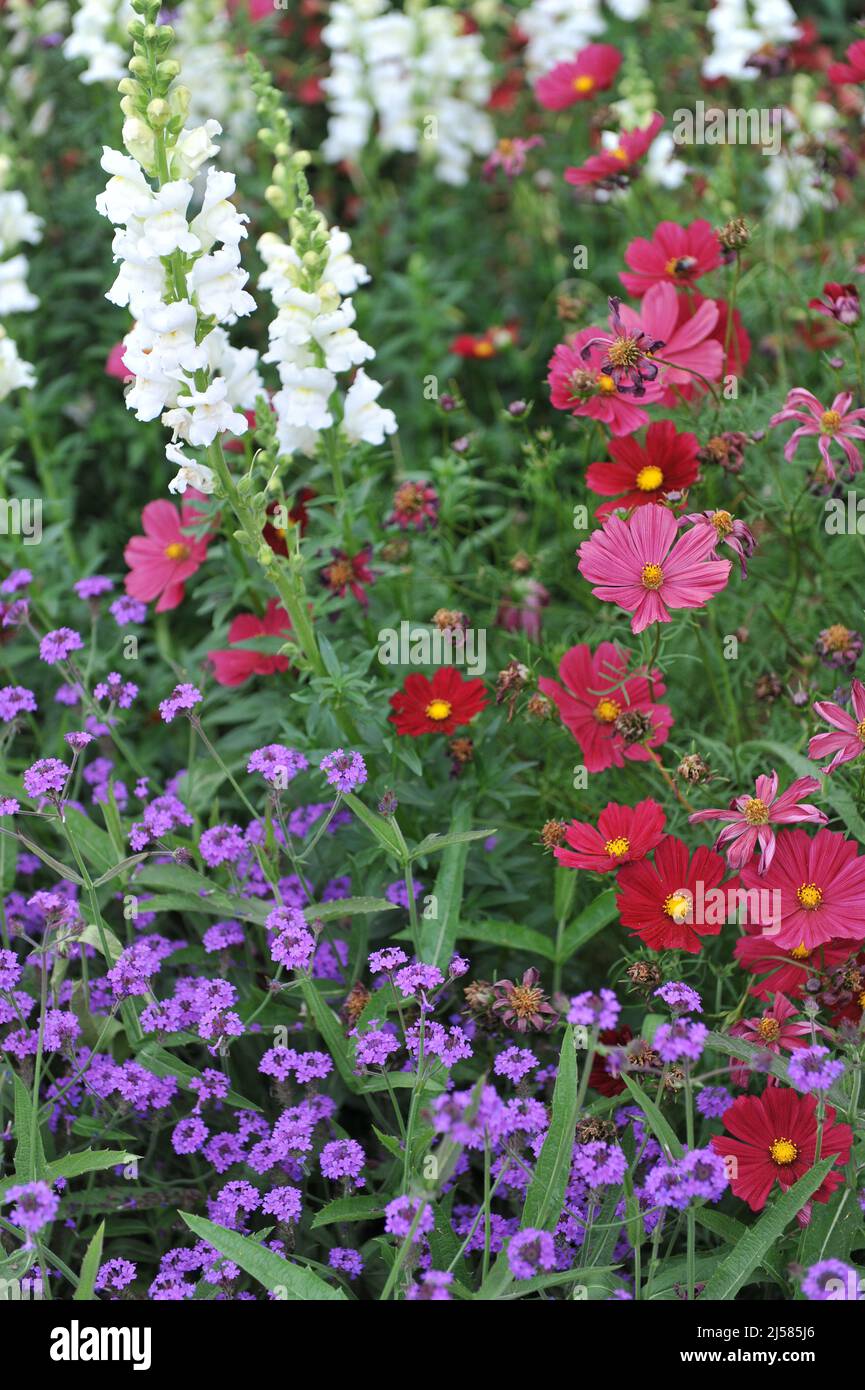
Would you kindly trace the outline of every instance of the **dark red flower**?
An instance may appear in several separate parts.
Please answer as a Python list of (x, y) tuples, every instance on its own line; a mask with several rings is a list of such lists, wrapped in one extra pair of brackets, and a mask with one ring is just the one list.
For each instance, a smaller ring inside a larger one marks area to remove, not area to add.
[[(612, 1097), (620, 1094), (626, 1090), (625, 1084), (619, 1075), (610, 1073), (607, 1058), (596, 1052), (588, 1082), (589, 1087), (606, 1097)], [(633, 1032), (626, 1024), (619, 1028), (604, 1030), (599, 1035), (599, 1042), (605, 1046), (614, 1047), (624, 1046), (633, 1040)]]
[(305, 503), (317, 495), (315, 489), (303, 488), (296, 495), (294, 504), (288, 512), (284, 512), (285, 503), (274, 500), (268, 504), (266, 511), (268, 516), (274, 518), (274, 521), (268, 521), (263, 528), (262, 535), (265, 541), (276, 554), (287, 556), (286, 528), (279, 523), (284, 517), (291, 525), (299, 525), (301, 538), (305, 533), (310, 518)]
[[(744, 1199), (755, 1212), (763, 1209), (776, 1179), (785, 1192), (814, 1166), (818, 1132), (816, 1096), (800, 1094), (781, 1086), (770, 1086), (759, 1096), (740, 1096), (725, 1113), (722, 1121), (729, 1134), (713, 1136), (712, 1143), (716, 1152), (724, 1158), (734, 1194)], [(835, 1157), (838, 1165), (846, 1164), (850, 1154), (853, 1133), (847, 1124), (835, 1124), (836, 1111), (827, 1106), (822, 1133), (821, 1158)], [(827, 1176), (811, 1200), (825, 1203), (844, 1178), (837, 1166)]]
[(722, 904), (711, 891), (722, 887), (725, 893), (738, 887), (738, 878), (722, 883), (726, 870), (725, 860), (710, 850), (700, 846), (690, 858), (687, 846), (680, 840), (667, 836), (656, 847), (653, 864), (646, 860), (627, 864), (619, 871), (617, 904), (622, 923), (653, 950), (677, 949), (696, 954), (701, 948), (701, 938), (706, 935), (717, 935), (726, 920), (726, 898)]
[(372, 552), (371, 547), (367, 547), (356, 555), (350, 556), (344, 551), (334, 549), (332, 562), (321, 570), (321, 576), (323, 581), (333, 594), (343, 598), (348, 590), (365, 609), (369, 601), (364, 586), (373, 584), (375, 577), (368, 565)]
[(399, 733), (417, 737), (426, 733), (450, 733), (460, 725), (468, 724), (488, 703), (488, 697), (482, 679), (464, 679), (454, 666), (445, 666), (436, 670), (432, 680), (418, 673), (408, 675), (401, 690), (394, 693), (389, 700), (394, 712), (389, 718)]
[(846, 326), (855, 325), (859, 320), (861, 310), (859, 292), (853, 283), (842, 284), (834, 282), (826, 282), (823, 287), (823, 299), (811, 298), (808, 303), (809, 308)]
[(699, 443), (696, 436), (690, 433), (679, 433), (672, 421), (664, 420), (649, 424), (643, 446), (632, 436), (611, 440), (607, 448), (614, 461), (592, 463), (586, 473), (586, 483), (592, 491), (618, 499), (604, 503), (597, 509), (596, 516), (601, 517), (618, 508), (630, 508), (661, 500), (670, 493), (683, 491), (694, 483), (699, 472), (698, 457)]
[(209, 651), (208, 656), (213, 666), (216, 681), (223, 686), (238, 686), (255, 675), (268, 675), (287, 670), (289, 665), (287, 657), (276, 654), (232, 645), (260, 637), (287, 636), (291, 629), (289, 616), (278, 604), (276, 599), (270, 599), (263, 618), (251, 613), (238, 614), (231, 623), (228, 634), (229, 649)]

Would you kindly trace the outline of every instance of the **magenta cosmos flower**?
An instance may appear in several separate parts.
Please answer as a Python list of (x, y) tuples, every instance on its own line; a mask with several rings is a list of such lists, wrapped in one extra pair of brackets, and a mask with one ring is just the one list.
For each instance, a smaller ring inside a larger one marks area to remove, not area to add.
[(665, 813), (661, 806), (652, 799), (645, 799), (633, 807), (610, 802), (599, 815), (597, 828), (590, 824), (572, 821), (564, 834), (569, 848), (555, 847), (554, 853), (559, 862), (569, 867), (580, 868), (605, 873), (615, 870), (623, 864), (641, 859), (658, 844), (663, 835), (665, 823)]
[(559, 63), (537, 81), (535, 88), (535, 94), (540, 104), (548, 110), (563, 110), (579, 102), (587, 100), (611, 86), (621, 65), (622, 55), (614, 46), (606, 44), (590, 44), (579, 52), (574, 60)]
[(746, 864), (741, 871), (741, 882), (746, 890), (757, 889), (759, 893), (750, 895), (749, 902), (757, 902), (750, 910), (759, 922), (763, 935), (771, 937), (774, 945), (785, 950), (810, 952), (828, 941), (843, 939), (861, 942), (865, 939), (865, 857), (858, 856), (856, 843), (846, 840), (843, 834), (822, 829), (811, 839), (804, 830), (781, 831), (778, 835), (774, 859), (762, 878), (753, 864)]
[(808, 776), (798, 779), (782, 794), (778, 796), (778, 775), (774, 770), (770, 776), (762, 775), (756, 778), (755, 793), (741, 795), (732, 801), (729, 808), (698, 811), (689, 817), (691, 823), (718, 820), (730, 822), (719, 834), (713, 847), (717, 850), (725, 849), (729, 866), (738, 869), (749, 863), (756, 848), (760, 848), (758, 872), (761, 876), (766, 872), (775, 854), (776, 840), (772, 825), (800, 822), (827, 824), (827, 815), (810, 803), (800, 801), (801, 797), (821, 790), (819, 779)]
[(689, 317), (683, 318), (679, 298), (672, 283), (662, 282), (651, 286), (645, 293), (638, 312), (623, 304), (620, 314), (625, 331), (633, 335), (641, 333), (648, 339), (660, 344), (657, 355), (661, 362), (661, 383), (665, 389), (677, 386), (695, 387), (701, 377), (709, 381), (719, 380), (723, 372), (724, 350), (721, 342), (713, 335), (717, 329), (720, 313), (719, 305), (712, 299), (703, 299)]
[(823, 771), (828, 774), (840, 765), (858, 758), (865, 750), (865, 686), (856, 678), (852, 683), (851, 694), (855, 718), (838, 704), (830, 701), (819, 701), (814, 704), (813, 709), (820, 717), (832, 726), (835, 731), (816, 735), (810, 740), (808, 754), (814, 760), (830, 754), (834, 755)]
[[(575, 645), (562, 657), (558, 672), (561, 683), (546, 677), (539, 677), (539, 689), (556, 703), (562, 721), (579, 743), (587, 771), (594, 773), (612, 767), (623, 767), (626, 760), (646, 761), (652, 757), (652, 749), (666, 742), (673, 720), (669, 707), (655, 702), (666, 692), (660, 672), (628, 674), (629, 656), (612, 642), (602, 642), (593, 655), (586, 644)], [(629, 738), (629, 724), (638, 720), (646, 724), (645, 736), (638, 741)]]
[(592, 584), (595, 596), (603, 601), (611, 601), (632, 614), (631, 631), (637, 634), (654, 622), (671, 622), (670, 608), (700, 608), (727, 584), (732, 564), (714, 556), (715, 532), (701, 525), (679, 536), (676, 518), (668, 508), (656, 504), (638, 509), (627, 522), (614, 515), (578, 549), (580, 573)]
[(829, 409), (825, 409), (812, 393), (802, 388), (794, 388), (789, 392), (784, 408), (771, 417), (769, 426), (774, 427), (789, 420), (801, 422), (792, 434), (784, 450), (784, 458), (791, 462), (803, 438), (817, 436), (819, 451), (825, 466), (828, 479), (833, 482), (836, 477), (835, 464), (829, 451), (834, 440), (845, 455), (852, 476), (862, 469), (862, 458), (859, 449), (850, 441), (865, 438), (865, 427), (855, 422), (865, 419), (865, 409), (850, 410), (852, 395), (848, 392), (837, 394)]
[[(549, 363), (548, 381), (553, 408), (570, 411), (574, 416), (594, 418), (607, 426), (613, 436), (631, 435), (650, 421), (646, 411), (633, 403), (619, 388), (615, 379), (605, 368), (609, 358), (610, 333), (596, 326), (591, 326), (577, 333), (569, 342), (557, 346)], [(661, 402), (662, 395), (657, 383), (643, 381), (642, 405)], [(617, 347), (616, 352), (626, 353), (627, 345), (623, 343)], [(639, 350), (634, 346), (635, 359), (639, 360)]]
[(672, 284), (675, 288), (690, 287), (697, 279), (721, 265), (721, 248), (716, 234), (708, 221), (699, 218), (686, 227), (671, 221), (662, 222), (656, 228), (651, 239), (637, 238), (628, 244), (624, 257), (631, 271), (621, 272), (619, 277), (630, 294), (640, 297), (655, 284)]
[[(796, 1023), (791, 1021), (798, 1011), (782, 993), (776, 993), (771, 1007), (759, 1018), (746, 1019), (732, 1024), (729, 1030), (731, 1036), (740, 1037), (774, 1055), (780, 1055), (782, 1051), (805, 1046), (811, 1032), (811, 1025), (806, 1021)], [(739, 1087), (747, 1087), (751, 1070), (740, 1062), (732, 1062), (730, 1067), (732, 1084)], [(775, 1084), (775, 1079), (769, 1076), (766, 1084)]]

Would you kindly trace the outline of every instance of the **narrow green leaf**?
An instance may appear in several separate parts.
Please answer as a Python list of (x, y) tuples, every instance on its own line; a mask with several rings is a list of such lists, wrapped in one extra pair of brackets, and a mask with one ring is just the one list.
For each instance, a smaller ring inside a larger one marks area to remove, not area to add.
[(343, 800), (356, 817), (371, 831), (381, 846), (392, 856), (398, 860), (402, 859), (403, 849), (399, 835), (390, 821), (369, 809), (362, 800), (351, 793), (343, 793)]
[(465, 832), (427, 835), (411, 852), (412, 859), (440, 852), (450, 845), (466, 843), (486, 838), (495, 833), (495, 829), (479, 829)]
[(623, 1071), (621, 1077), (632, 1097), (644, 1112), (647, 1122), (655, 1137), (670, 1156), (677, 1158), (682, 1156), (683, 1148), (674, 1131), (662, 1114), (655, 1102), (650, 1098), (636, 1080)]
[[(424, 962), (445, 968), (452, 955), (458, 935), (468, 844), (464, 839), (455, 839), (444, 851), (433, 891), (436, 902), (436, 917), (421, 920), (421, 955)], [(471, 802), (457, 800), (453, 814), (450, 833), (459, 837), (469, 826), (472, 816)]]
[(569, 926), (562, 937), (560, 952), (560, 962), (565, 963), (603, 928), (611, 923), (617, 917), (616, 895), (612, 889), (604, 889), (580, 914)]
[(766, 1254), (782, 1237), (789, 1223), (818, 1189), (836, 1161), (833, 1155), (815, 1165), (786, 1192), (779, 1195), (763, 1214), (754, 1226), (748, 1229), (741, 1239), (721, 1263), (699, 1297), (701, 1302), (732, 1300), (744, 1284), (753, 1269), (762, 1262)]
[(555, 961), (555, 943), (551, 938), (521, 924), (505, 921), (495, 921), (468, 924), (461, 922), (459, 934), (461, 940), (471, 940), (503, 947), (507, 949), (523, 951), (532, 955), (538, 955), (550, 961)]
[(577, 1117), (577, 1067), (573, 1028), (569, 1024), (565, 1029), (552, 1101), (550, 1124), (527, 1192), (521, 1219), (521, 1226), (553, 1231), (560, 1218), (571, 1165)]
[[(10, 1186), (17, 1180), (32, 1181), (42, 1177), (46, 1162), (42, 1139), (37, 1124), (35, 1134), (35, 1146), (31, 1141), (33, 1112), (30, 1092), (18, 1075), (14, 1073), (14, 1116), (13, 1129), (17, 1142), (14, 1160), (15, 1172), (15, 1179), (7, 1179), (5, 1186)], [(0, 1192), (5, 1185), (0, 1183)]]
[(288, 1261), (254, 1240), (227, 1229), (205, 1218), (180, 1211), (180, 1215), (193, 1233), (210, 1244), (228, 1259), (238, 1265), (270, 1291), (275, 1292), (292, 1301), (343, 1301), (346, 1297), (344, 1291), (327, 1283), (305, 1265)]
[(78, 1285), (73, 1296), (73, 1301), (93, 1301), (96, 1297), (94, 1289), (95, 1282), (101, 1262), (105, 1224), (104, 1219), (89, 1243), (82, 1262)]
[(313, 1023), (325, 1042), (343, 1081), (352, 1092), (359, 1093), (362, 1088), (360, 1081), (354, 1070), (348, 1044), (341, 1023), (311, 979), (301, 978), (299, 982), (301, 993)]
[[(195, 1067), (181, 1060), (154, 1042), (149, 1040), (136, 1052), (136, 1059), (150, 1071), (159, 1077), (175, 1076), (183, 1089), (191, 1091), (191, 1081), (202, 1078), (202, 1073)], [(244, 1110), (259, 1111), (260, 1107), (254, 1102), (233, 1090), (229, 1090), (224, 1101), (231, 1106)]]
[(336, 1223), (363, 1221), (380, 1218), (384, 1210), (384, 1205), (378, 1197), (370, 1195), (336, 1198), (317, 1213), (312, 1222), (312, 1229)]

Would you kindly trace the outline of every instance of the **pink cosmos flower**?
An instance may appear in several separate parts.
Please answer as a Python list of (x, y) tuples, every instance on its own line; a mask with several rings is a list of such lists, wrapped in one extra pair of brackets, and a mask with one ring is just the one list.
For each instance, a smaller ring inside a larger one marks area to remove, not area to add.
[(638, 162), (647, 152), (664, 123), (664, 117), (656, 112), (647, 126), (622, 133), (616, 145), (588, 158), (582, 166), (566, 168), (564, 176), (567, 183), (578, 186), (592, 185), (618, 188), (626, 183)]
[(693, 387), (700, 383), (696, 373), (710, 381), (720, 380), (723, 368), (723, 346), (715, 336), (720, 312), (718, 304), (710, 299), (704, 299), (689, 317), (683, 318), (680, 299), (671, 283), (655, 283), (645, 293), (638, 313), (628, 306), (622, 306), (620, 315), (627, 332), (640, 333), (660, 344), (657, 355), (661, 360), (661, 381), (664, 387), (684, 386)]
[(690, 287), (698, 278), (721, 265), (721, 248), (716, 234), (707, 220), (697, 219), (685, 227), (673, 221), (662, 222), (656, 228), (651, 239), (637, 238), (627, 246), (625, 259), (632, 272), (620, 272), (620, 279), (630, 294), (639, 297), (655, 284), (670, 283), (676, 288)]
[(184, 597), (185, 583), (203, 564), (207, 554), (208, 538), (184, 534), (184, 529), (192, 526), (199, 520), (200, 514), (194, 505), (195, 500), (205, 500), (203, 494), (189, 488), (180, 509), (168, 501), (161, 499), (150, 502), (142, 510), (142, 520), (145, 536), (132, 536), (125, 549), (124, 558), (130, 570), (125, 579), (126, 594), (147, 603), (158, 597), (156, 612), (168, 611), (178, 606)]
[(614, 46), (606, 44), (590, 44), (579, 52), (573, 61), (558, 63), (553, 69), (538, 80), (535, 86), (535, 95), (542, 106), (549, 110), (563, 110), (576, 103), (590, 99), (598, 92), (610, 88), (622, 63), (622, 55)]
[(759, 905), (751, 911), (765, 935), (770, 937), (774, 945), (800, 954), (810, 952), (828, 941), (844, 939), (862, 942), (865, 938), (865, 857), (858, 856), (856, 843), (846, 839), (843, 834), (821, 828), (812, 839), (804, 830), (784, 830), (778, 835), (775, 856), (766, 874), (761, 877), (752, 863), (741, 869), (741, 882), (745, 889), (762, 890), (752, 896)]
[[(780, 1055), (783, 1049), (789, 1051), (806, 1045), (810, 1037), (811, 1028), (808, 1022), (791, 1023), (790, 1021), (798, 1011), (783, 994), (776, 993), (771, 1007), (758, 1019), (745, 1019), (732, 1024), (729, 1030), (731, 1036), (740, 1037), (774, 1055)], [(749, 1068), (740, 1063), (733, 1062), (730, 1069), (731, 1079), (735, 1086), (744, 1088), (748, 1085), (751, 1073)], [(767, 1077), (767, 1085), (777, 1084), (777, 1079), (770, 1074)]]
[(269, 600), (265, 614), (261, 617), (251, 613), (242, 613), (235, 616), (228, 630), (229, 649), (208, 651), (208, 656), (213, 666), (216, 682), (225, 686), (239, 686), (255, 675), (267, 675), (286, 671), (289, 665), (288, 658), (275, 652), (257, 651), (248, 647), (241, 647), (236, 644), (260, 637), (286, 637), (292, 628), (287, 614), (275, 598)]
[(830, 64), (826, 74), (829, 80), (838, 84), (856, 84), (865, 82), (865, 40), (860, 40), (850, 45), (846, 51), (847, 63), (837, 62)]
[[(601, 642), (593, 656), (587, 644), (576, 645), (563, 655), (558, 673), (562, 683), (540, 676), (538, 683), (540, 690), (556, 703), (562, 721), (579, 743), (587, 771), (594, 772), (625, 765), (625, 760), (647, 761), (653, 756), (651, 750), (666, 742), (673, 720), (669, 707), (655, 702), (666, 690), (659, 671), (628, 675), (628, 654), (613, 643)], [(646, 736), (639, 741), (629, 741), (627, 720), (635, 721), (637, 717), (647, 725)]]
[(714, 531), (715, 547), (725, 543), (739, 558), (742, 577), (747, 579), (747, 561), (756, 548), (756, 541), (749, 527), (726, 510), (711, 510), (679, 516), (678, 523), (680, 527), (691, 525), (706, 525)]
[(657, 802), (649, 798), (632, 807), (610, 802), (599, 815), (597, 828), (588, 823), (572, 821), (564, 834), (569, 848), (559, 847), (554, 848), (555, 858), (564, 865), (603, 873), (614, 871), (623, 864), (641, 859), (660, 842), (664, 832), (665, 812)]
[(500, 139), (484, 163), (482, 171), (484, 178), (489, 181), (494, 178), (497, 171), (501, 170), (508, 179), (513, 179), (525, 170), (528, 152), (534, 148), (544, 144), (542, 137), (534, 136), (529, 138), (516, 137)]
[(714, 532), (700, 525), (678, 537), (678, 526), (674, 514), (664, 505), (655, 504), (638, 509), (627, 522), (613, 515), (578, 549), (580, 573), (593, 585), (593, 594), (603, 601), (610, 601), (633, 614), (631, 630), (636, 634), (654, 622), (671, 622), (670, 608), (699, 608), (727, 585), (731, 563), (714, 556)]
[[(551, 402), (555, 409), (570, 411), (574, 416), (594, 418), (606, 426), (614, 437), (629, 435), (648, 423), (649, 418), (646, 412), (621, 394), (612, 376), (601, 369), (607, 357), (604, 330), (592, 325), (576, 334), (570, 342), (557, 346), (549, 363), (548, 381), (551, 391)], [(656, 403), (662, 399), (657, 383), (649, 383), (640, 399), (642, 404)]]
[(775, 855), (776, 841), (771, 825), (801, 822), (827, 824), (827, 815), (812, 804), (800, 801), (801, 797), (821, 790), (819, 779), (808, 776), (798, 779), (782, 794), (778, 796), (778, 775), (774, 770), (770, 776), (762, 775), (757, 778), (754, 795), (745, 794), (733, 799), (728, 809), (703, 810), (692, 814), (689, 819), (692, 824), (713, 820), (730, 822), (718, 835), (713, 848), (719, 850), (726, 847), (727, 861), (731, 868), (738, 869), (749, 863), (758, 844), (761, 850), (757, 874), (764, 875)]
[(836, 703), (829, 701), (819, 701), (812, 706), (816, 714), (838, 731), (819, 734), (810, 739), (808, 756), (815, 760), (830, 754), (834, 755), (823, 771), (828, 774), (842, 764), (853, 760), (865, 753), (865, 687), (860, 680), (854, 678), (851, 689), (851, 696), (855, 718)]
[(847, 392), (836, 395), (829, 410), (825, 409), (813, 394), (803, 388), (794, 388), (789, 392), (784, 408), (772, 416), (769, 423), (771, 428), (790, 419), (802, 422), (792, 434), (784, 450), (784, 458), (791, 462), (802, 439), (809, 436), (818, 436), (818, 448), (826, 469), (827, 478), (833, 482), (836, 477), (835, 465), (830, 453), (830, 445), (834, 440), (844, 453), (852, 476), (862, 469), (861, 451), (850, 441), (865, 438), (865, 427), (854, 422), (865, 419), (865, 409), (850, 410), (852, 394)]

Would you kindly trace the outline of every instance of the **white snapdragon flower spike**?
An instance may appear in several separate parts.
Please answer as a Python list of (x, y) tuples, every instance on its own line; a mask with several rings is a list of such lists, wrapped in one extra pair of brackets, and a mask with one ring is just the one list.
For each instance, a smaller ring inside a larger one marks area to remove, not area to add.
[(167, 289), (165, 269), (160, 261), (139, 253), (140, 229), (137, 225), (126, 229), (118, 229), (112, 242), (113, 260), (121, 263), (115, 280), (105, 297), (119, 307), (129, 307), (133, 315), (140, 316), (146, 308), (162, 301)]
[(329, 401), (338, 384), (332, 371), (318, 367), (299, 367), (291, 363), (282, 363), (279, 370), (283, 389), (274, 396), (274, 403), (280, 418), (290, 425), (317, 431), (329, 428), (334, 422), (329, 407)]
[(33, 311), (39, 304), (39, 298), (30, 291), (26, 283), (28, 263), (25, 255), (20, 254), (0, 263), (0, 318), (13, 314)]
[(224, 246), (215, 252), (197, 259), (187, 277), (187, 283), (203, 315), (216, 318), (219, 322), (231, 322), (252, 312), (256, 302), (244, 288), (249, 275), (240, 268), (240, 254), (237, 246)]
[(202, 125), (181, 131), (170, 157), (169, 165), (172, 176), (179, 179), (192, 179), (207, 161), (213, 158), (219, 151), (219, 147), (215, 142), (215, 137), (222, 133), (222, 126), (216, 119), (208, 119)]
[(367, 376), (361, 367), (345, 397), (343, 427), (351, 443), (365, 442), (373, 445), (382, 445), (386, 436), (397, 431), (397, 422), (393, 412), (378, 405), (377, 401), (382, 389), (381, 385)]
[(80, 75), (81, 82), (87, 85), (103, 82), (116, 82), (127, 75), (126, 63), (127, 55), (123, 45), (127, 24), (135, 17), (129, 0), (83, 0), (72, 18), (72, 32), (63, 44), (63, 55), (70, 60), (84, 59), (87, 65)]
[(468, 181), (472, 156), (488, 154), (495, 142), (495, 131), (486, 109), (492, 90), (492, 68), (482, 51), (480, 35), (463, 33), (458, 15), (444, 5), (416, 6), (406, 13), (383, 3), (370, 7), (365, 0), (347, 0), (331, 6), (330, 19), (321, 36), (332, 51), (330, 73), (321, 83), (328, 97), (330, 123), (321, 151), (328, 162), (356, 159), (373, 136), (384, 152), (419, 153), (432, 158), (438, 178), (455, 185)]
[(174, 494), (184, 494), (189, 486), (204, 494), (212, 494), (215, 487), (215, 475), (210, 468), (186, 457), (182, 446), (169, 442), (165, 449), (167, 461), (178, 466), (178, 472), (168, 485), (168, 490)]
[(203, 251), (209, 251), (218, 240), (228, 246), (238, 247), (240, 240), (248, 235), (246, 224), (250, 221), (247, 215), (239, 213), (229, 199), (235, 194), (236, 180), (233, 173), (211, 169), (207, 172), (207, 180), (201, 210), (190, 225), (190, 230), (197, 237)]
[(160, 259), (178, 251), (193, 253), (200, 250), (200, 242), (190, 229), (186, 217), (186, 211), (193, 194), (192, 184), (186, 180), (177, 180), (165, 184), (153, 197), (149, 208), (141, 218), (140, 254)]
[(0, 324), (0, 402), (15, 390), (32, 388), (36, 383), (35, 371), (32, 365), (22, 359), (19, 355), (16, 343), (6, 332)]
[(776, 157), (766, 158), (764, 179), (770, 194), (764, 218), (769, 225), (785, 231), (794, 231), (813, 207), (832, 208), (835, 204), (834, 195), (822, 184), (822, 177), (814, 160), (804, 154), (784, 151)]
[[(24, 194), (16, 190), (1, 190), (0, 195), (0, 256), (7, 256), (7, 260), (0, 260), (0, 317), (29, 312), (38, 306), (39, 299), (27, 286), (28, 261), (23, 253), (11, 255), (21, 243), (36, 244), (42, 239), (42, 220), (30, 212)], [(0, 400), (5, 399), (12, 391), (31, 388), (36, 384), (35, 370), (30, 363), (21, 358), (15, 341), (0, 321)], [(0, 183), (11, 174), (11, 161), (4, 159), (0, 165)]]
[(23, 193), (17, 190), (0, 191), (0, 257), (7, 255), (16, 249), (21, 243), (36, 244), (41, 240), (43, 221), (29, 210)]
[(153, 192), (141, 167), (135, 159), (109, 147), (103, 147), (103, 154), (100, 162), (102, 169), (110, 175), (104, 191), (96, 197), (96, 210), (115, 225), (128, 226), (131, 222), (147, 217), (153, 202)]
[(319, 315), (312, 324), (312, 333), (324, 355), (326, 367), (334, 372), (348, 371), (353, 366), (376, 357), (371, 346), (362, 340), (353, 326), (356, 316), (351, 300), (347, 299), (339, 308), (330, 313)]
[(764, 46), (788, 43), (796, 39), (799, 31), (797, 17), (788, 0), (717, 0), (705, 21), (713, 39), (713, 49), (703, 61), (702, 74), (706, 79), (753, 80), (759, 77), (759, 70), (747, 62)]
[(208, 446), (223, 432), (240, 435), (246, 432), (248, 423), (245, 415), (235, 410), (228, 398), (227, 381), (219, 376), (203, 390), (198, 391), (188, 382), (188, 392), (178, 396), (177, 408), (167, 411), (162, 417), (162, 422), (173, 430), (174, 434), (194, 446)]
[(317, 294), (306, 292), (294, 287), (286, 288), (283, 282), (275, 287), (273, 294), (274, 302), (279, 305), (277, 315), (269, 326), (269, 350), (263, 361), (277, 363), (290, 361), (303, 365), (310, 365), (311, 357), (308, 347), (313, 338), (313, 326), (321, 317), (321, 300)]
[(166, 303), (152, 304), (143, 309), (140, 319), (125, 341), (129, 346), (133, 343), (138, 352), (147, 355), (167, 374), (177, 374), (179, 370), (194, 371), (207, 365), (207, 353), (204, 346), (196, 343), (196, 329), (198, 317), (194, 307), (187, 299)]
[(368, 283), (371, 277), (365, 266), (354, 260), (350, 253), (351, 237), (335, 225), (330, 229), (328, 239), (328, 258), (324, 274), (325, 280), (333, 284), (341, 295), (351, 295), (362, 285)]

